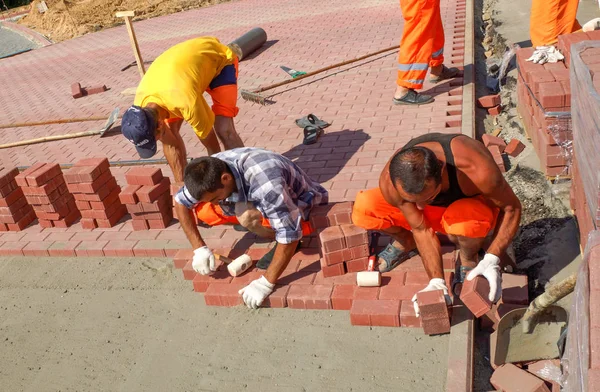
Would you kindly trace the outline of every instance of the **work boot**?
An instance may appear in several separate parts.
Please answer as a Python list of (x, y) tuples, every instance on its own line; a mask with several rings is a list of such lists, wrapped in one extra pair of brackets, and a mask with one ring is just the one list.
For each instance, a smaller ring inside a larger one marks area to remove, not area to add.
[(418, 105), (427, 104), (433, 102), (434, 98), (430, 95), (418, 93), (413, 89), (409, 89), (407, 93), (403, 97), (399, 98), (393, 98), (393, 103), (396, 105)]

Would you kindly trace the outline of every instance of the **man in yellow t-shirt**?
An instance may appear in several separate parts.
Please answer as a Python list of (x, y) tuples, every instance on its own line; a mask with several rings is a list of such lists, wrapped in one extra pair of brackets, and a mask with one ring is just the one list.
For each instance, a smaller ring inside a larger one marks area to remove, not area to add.
[[(221, 44), (215, 37), (200, 37), (180, 43), (170, 48), (155, 59), (138, 86), (133, 106), (124, 113), (121, 126), (123, 135), (135, 145), (140, 157), (146, 159), (152, 157), (157, 151), (157, 139), (162, 142), (165, 156), (174, 174), (175, 181), (183, 182), (183, 171), (186, 165), (186, 149), (180, 133), (180, 128), (184, 120), (189, 123), (210, 155), (221, 151), (219, 139), (226, 150), (245, 146), (235, 129), (233, 119), (238, 114), (237, 99), (238, 58), (228, 46)], [(203, 97), (205, 90), (212, 98), (213, 104), (211, 109)]]

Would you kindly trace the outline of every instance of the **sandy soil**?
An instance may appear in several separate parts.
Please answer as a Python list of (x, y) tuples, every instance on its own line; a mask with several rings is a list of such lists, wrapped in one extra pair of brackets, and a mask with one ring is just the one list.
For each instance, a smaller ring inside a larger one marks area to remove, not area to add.
[(445, 391), (448, 335), (429, 337), (423, 335), (421, 329), (351, 327), (348, 312), (280, 309), (251, 311), (243, 307), (229, 309), (205, 307), (202, 295), (191, 291), (191, 283), (183, 280), (180, 271), (172, 269), (167, 259), (53, 258), (0, 258), (0, 364), (0, 384), (4, 390), (50, 391), (227, 391)]
[(123, 24), (123, 20), (115, 17), (115, 12), (133, 10), (137, 13), (133, 20), (137, 20), (166, 15), (191, 9), (226, 2), (231, 0), (76, 0), (72, 1), (58, 0), (45, 0), (48, 10), (42, 14), (38, 12), (37, 4), (41, 0), (34, 0), (32, 4), (32, 11), (18, 22), (35, 30), (56, 42), (65, 40), (118, 25)]

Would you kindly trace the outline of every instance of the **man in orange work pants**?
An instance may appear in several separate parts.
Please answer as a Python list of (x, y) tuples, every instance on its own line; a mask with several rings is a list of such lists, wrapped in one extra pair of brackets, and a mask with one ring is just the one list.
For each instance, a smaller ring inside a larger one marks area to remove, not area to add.
[(431, 73), (430, 82), (435, 83), (455, 77), (459, 72), (457, 68), (448, 68), (443, 65), (444, 60), (443, 49), (445, 40), (440, 10), (440, 0), (400, 0), (400, 5), (405, 22), (400, 46), (397, 84), (398, 86), (394, 95), (393, 103), (399, 105), (417, 105), (430, 103), (434, 100), (432, 96), (415, 92), (423, 87), (428, 68), (431, 67)]
[[(456, 272), (453, 286), (481, 275), (490, 282), (489, 300), (495, 302), (500, 298), (501, 290), (500, 257), (503, 257), (519, 226), (521, 211), (521, 204), (499, 170), (488, 150), (479, 142), (463, 135), (431, 133), (413, 139), (390, 159), (381, 173), (378, 188), (360, 192), (355, 199), (352, 218), (355, 224), (369, 230), (379, 230), (391, 236), (395, 240), (379, 254), (379, 271), (388, 271), (419, 252), (430, 281), (422, 291), (441, 290), (448, 295), (448, 289), (444, 280), (441, 248), (436, 232), (445, 234), (458, 247), (460, 260)], [(480, 256), (486, 237), (491, 234), (492, 240), (486, 252)], [(415, 294), (413, 301), (418, 314)]]

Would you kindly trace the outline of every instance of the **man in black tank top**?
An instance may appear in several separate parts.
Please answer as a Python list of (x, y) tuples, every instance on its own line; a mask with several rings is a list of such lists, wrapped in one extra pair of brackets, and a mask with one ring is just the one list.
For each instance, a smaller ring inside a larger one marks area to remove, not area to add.
[[(521, 204), (495, 163), (490, 153), (480, 142), (463, 135), (431, 133), (414, 139), (392, 156), (381, 173), (378, 188), (362, 191), (357, 196), (354, 204), (353, 223), (369, 230), (379, 230), (391, 236), (395, 240), (379, 254), (380, 271), (388, 271), (419, 252), (431, 283), (422, 291), (441, 289), (448, 295), (448, 290), (444, 277), (440, 243), (435, 233), (446, 234), (459, 250), (460, 263), (452, 287), (457, 286), (466, 278), (470, 280), (480, 275), (486, 278), (490, 285), (489, 300), (496, 302), (501, 294), (500, 258), (505, 256), (505, 252), (517, 231), (521, 214)], [(478, 256), (487, 236), (491, 234), (491, 243), (482, 259)], [(418, 315), (415, 293), (413, 300)]]

